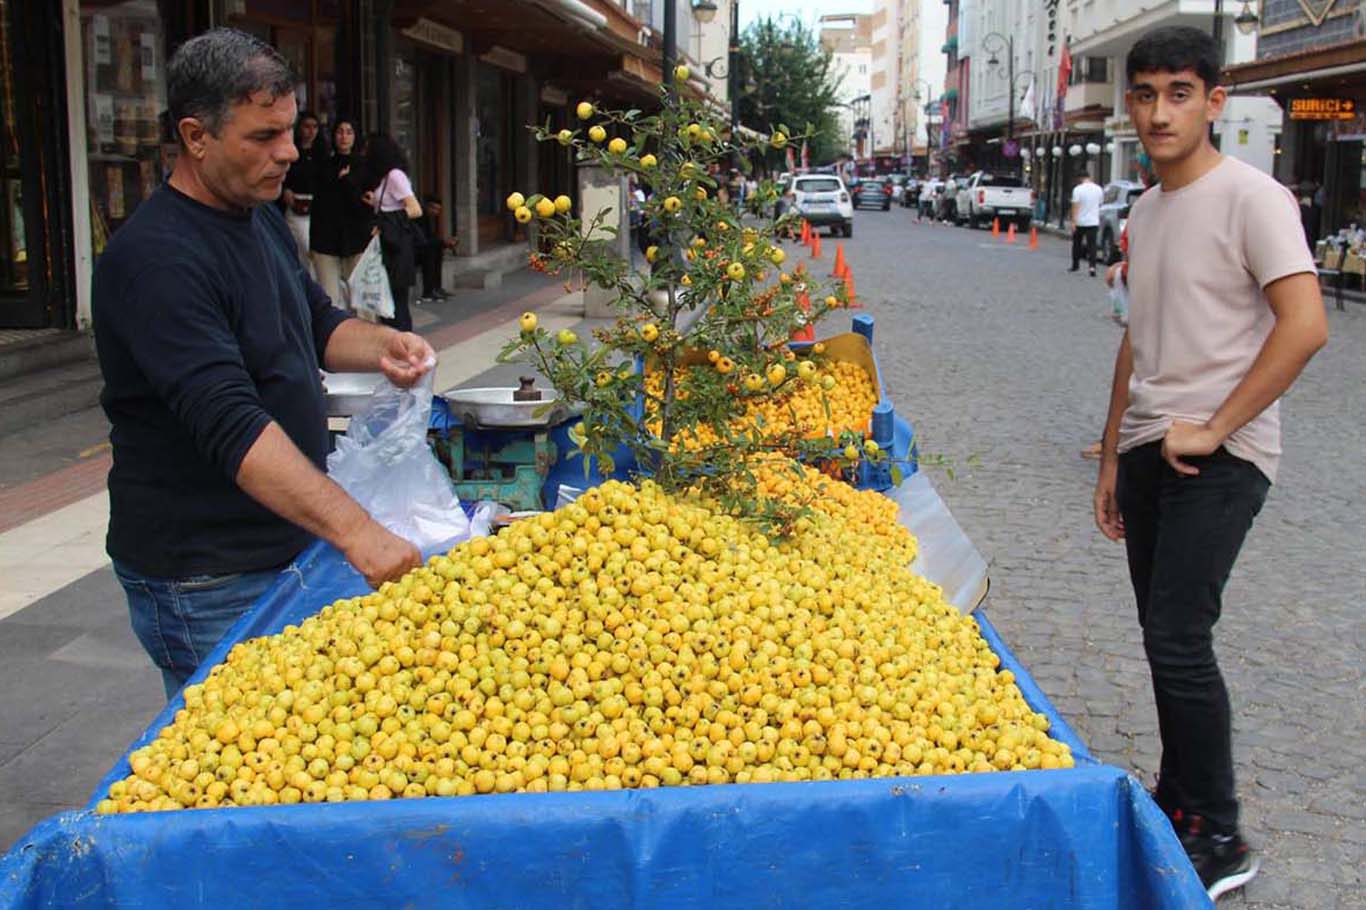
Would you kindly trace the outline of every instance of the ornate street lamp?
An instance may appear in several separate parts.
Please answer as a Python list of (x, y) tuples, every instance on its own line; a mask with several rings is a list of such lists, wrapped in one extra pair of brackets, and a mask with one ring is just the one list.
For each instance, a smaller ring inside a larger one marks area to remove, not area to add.
[(713, 21), (718, 11), (718, 7), (714, 0), (693, 0), (692, 5), (692, 12), (696, 20), (700, 23), (707, 24)]
[(1243, 0), (1242, 8), (1239, 14), (1235, 17), (1234, 22), (1241, 33), (1245, 35), (1250, 35), (1257, 29), (1260, 23), (1259, 18), (1250, 8), (1249, 0)]

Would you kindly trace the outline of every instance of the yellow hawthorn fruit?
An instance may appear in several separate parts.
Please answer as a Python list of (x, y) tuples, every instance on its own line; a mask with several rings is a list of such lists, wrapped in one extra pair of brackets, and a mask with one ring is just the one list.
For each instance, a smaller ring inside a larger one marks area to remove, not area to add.
[(640, 335), (643, 341), (647, 343), (652, 343), (658, 339), (659, 335), (659, 329), (654, 323), (646, 323), (640, 329)]
[(574, 137), (574, 132), (566, 128), (567, 129), (561, 129), (557, 134), (557, 141), (563, 146), (568, 146), (572, 144)]
[(688, 80), (690, 76), (690, 70), (688, 66), (683, 64), (678, 64), (674, 70), (674, 76), (676, 81), (680, 82), (684, 82)]
[(778, 247), (772, 247), (768, 253), (768, 257), (773, 264), (780, 265), (786, 260), (786, 254), (784, 250)]
[(681, 285), (689, 287), (693, 284), (692, 280), (690, 276), (685, 274), (681, 277), (680, 282)]
[(709, 361), (714, 364), (720, 359), (721, 355), (719, 351), (715, 349), (712, 349), (708, 351), (707, 357)]
[(601, 143), (607, 138), (606, 130), (600, 125), (594, 125), (588, 130), (588, 135), (591, 141), (595, 143)]
[(559, 195), (553, 201), (555, 211), (559, 214), (568, 214), (572, 208), (572, 200), (566, 195)]
[(765, 382), (764, 378), (756, 373), (751, 373), (746, 375), (744, 382), (746, 390), (755, 393), (762, 391), (765, 386)]
[(775, 131), (770, 138), (770, 145), (776, 149), (781, 149), (785, 147), (788, 140), (786, 135), (780, 131)]
[(620, 155), (626, 152), (628, 146), (626, 140), (620, 137), (614, 137), (608, 144), (608, 149), (611, 153)]
[(543, 219), (552, 217), (556, 212), (556, 206), (554, 201), (548, 198), (543, 197), (535, 203), (535, 214)]
[(652, 263), (656, 261), (658, 255), (659, 249), (657, 245), (651, 245), (646, 248), (645, 255), (648, 262)]
[(809, 380), (816, 376), (818, 371), (816, 364), (809, 360), (802, 360), (798, 366), (798, 376), (804, 380)]
[(537, 328), (538, 322), (538, 316), (533, 312), (524, 312), (519, 319), (519, 325), (522, 332), (527, 333), (533, 332)]
[(826, 349), (826, 345), (822, 342), (817, 342), (812, 346), (813, 353), (820, 355), (825, 353)]
[(524, 224), (532, 220), (533, 214), (529, 207), (522, 205), (517, 208), (514, 213), (515, 220)]
[(598, 387), (602, 388), (611, 384), (612, 378), (612, 374), (607, 371), (600, 371), (596, 376), (595, 380)]
[(580, 120), (588, 120), (594, 115), (595, 111), (594, 107), (590, 102), (582, 101), (576, 106), (576, 114)]
[(871, 456), (877, 455), (880, 450), (879, 444), (874, 439), (867, 439), (864, 444), (864, 451)]
[(792, 279), (788, 273), (784, 272), (779, 272), (779, 280), (781, 284), (786, 285), (791, 283)]
[(560, 330), (557, 334), (557, 339), (561, 345), (572, 345), (577, 343), (578, 339), (577, 335), (571, 330), (566, 328)]
[(854, 444), (848, 444), (845, 448), (843, 454), (846, 459), (852, 461), (859, 459), (859, 450)]
[(732, 280), (738, 281), (744, 278), (746, 273), (745, 269), (742, 263), (738, 262), (732, 262), (726, 266), (726, 276)]
[(694, 122), (687, 125), (686, 130), (688, 137), (695, 140), (700, 137), (703, 128), (698, 124)]
[(821, 384), (823, 389), (827, 391), (835, 389), (837, 384), (836, 378), (832, 375), (827, 375), (822, 377)]
[(731, 373), (734, 369), (734, 362), (728, 357), (722, 356), (715, 362), (715, 367), (718, 372), (724, 375)]
[(705, 187), (697, 186), (694, 190), (694, 198), (698, 201), (702, 201), (706, 200), (708, 195)]
[(509, 211), (515, 212), (517, 209), (525, 205), (525, 198), (521, 192), (513, 192), (506, 198), (506, 205)]
[(671, 214), (676, 213), (682, 208), (682, 201), (676, 196), (667, 196), (663, 202), (663, 207), (666, 212)]
[(780, 363), (776, 363), (769, 366), (766, 373), (767, 379), (772, 386), (776, 387), (782, 384), (785, 380), (787, 376), (786, 368)]
[(656, 156), (650, 153), (640, 156), (640, 164), (642, 168), (647, 169), (653, 168), (657, 166), (657, 160)]

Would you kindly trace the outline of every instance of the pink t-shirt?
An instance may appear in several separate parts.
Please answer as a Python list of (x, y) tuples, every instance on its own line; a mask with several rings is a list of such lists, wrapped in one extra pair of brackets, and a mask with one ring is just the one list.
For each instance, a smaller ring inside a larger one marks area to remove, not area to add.
[[(1118, 448), (1120, 452), (1163, 438), (1173, 418), (1199, 423), (1209, 419), (1248, 372), (1276, 321), (1263, 289), (1279, 278), (1316, 269), (1302, 229), (1297, 203), (1289, 191), (1260, 170), (1227, 155), (1214, 168), (1189, 185), (1170, 192), (1158, 187), (1143, 194), (1133, 205), (1127, 227), (1129, 238), (1129, 335), (1134, 361), (1128, 404), (1121, 423)], [(1231, 435), (1224, 445), (1231, 454), (1253, 463), (1274, 482), (1281, 450), (1278, 401)]]
[(400, 211), (404, 209), (402, 200), (414, 194), (409, 177), (401, 170), (396, 168), (391, 170), (374, 190), (379, 212)]

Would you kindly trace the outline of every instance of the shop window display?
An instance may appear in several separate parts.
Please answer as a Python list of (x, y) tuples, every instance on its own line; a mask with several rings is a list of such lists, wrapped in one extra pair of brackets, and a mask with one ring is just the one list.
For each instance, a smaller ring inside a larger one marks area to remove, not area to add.
[(81, 23), (84, 52), (87, 132), (93, 250), (98, 257), (110, 236), (165, 179), (174, 160), (176, 147), (165, 123), (164, 35), (155, 0), (129, 0), (117, 3), (82, 3)]

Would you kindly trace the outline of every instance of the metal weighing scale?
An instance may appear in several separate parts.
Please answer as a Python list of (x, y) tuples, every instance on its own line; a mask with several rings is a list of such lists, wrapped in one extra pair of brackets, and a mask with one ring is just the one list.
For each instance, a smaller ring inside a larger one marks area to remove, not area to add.
[[(521, 378), (522, 388), (457, 388), (443, 393), (434, 400), (433, 425), (433, 446), (439, 460), (448, 468), (457, 494), (464, 503), (491, 499), (516, 511), (545, 509), (542, 492), (545, 479), (561, 454), (549, 435), (552, 428), (577, 415), (575, 410), (561, 400), (543, 397), (530, 378)], [(443, 419), (438, 413), (444, 403), (446, 413)]]

